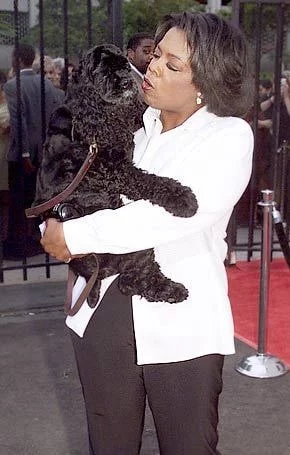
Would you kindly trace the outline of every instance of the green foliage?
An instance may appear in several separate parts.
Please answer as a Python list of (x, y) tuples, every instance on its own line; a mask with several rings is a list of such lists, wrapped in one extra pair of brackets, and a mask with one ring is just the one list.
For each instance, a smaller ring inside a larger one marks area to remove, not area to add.
[(10, 38), (14, 36), (14, 29), (10, 22), (7, 21), (6, 22), (4, 18), (0, 20), (0, 35), (1, 39), (4, 38)]
[(154, 34), (157, 24), (164, 15), (169, 13), (185, 11), (204, 11), (205, 7), (194, 0), (125, 0), (123, 9), (124, 11), (124, 41), (127, 42), (128, 40), (134, 33), (144, 31)]
[[(205, 11), (205, 5), (199, 3), (195, 0), (123, 0), (123, 6), (124, 42), (126, 43), (131, 35), (139, 31), (146, 31), (154, 34), (158, 23), (165, 14), (173, 12), (190, 11)], [(62, 11), (63, 0), (46, 0), (43, 2), (44, 12), (44, 42), (45, 54), (55, 57), (64, 55), (63, 44), (63, 9)], [(88, 47), (87, 1), (83, 0), (68, 0), (68, 50), (70, 59), (79, 56), (82, 51)], [(95, 45), (107, 41), (107, 0), (100, 0), (97, 6), (92, 6), (92, 44)], [(37, 48), (39, 47), (40, 35), (40, 27), (37, 25), (31, 29), (25, 40)], [(219, 14), (228, 20), (231, 15), (231, 7), (223, 7)]]
[[(275, 49), (275, 45), (277, 26), (277, 14), (278, 10), (277, 6), (269, 4), (263, 4), (262, 8), (261, 21), (261, 47), (262, 53), (267, 53)], [(245, 34), (250, 42), (255, 43), (256, 35), (257, 12), (257, 8), (256, 4), (245, 4), (242, 12), (241, 19), (242, 19), (241, 28), (244, 30)], [(284, 32), (284, 41), (286, 37), (287, 27), (290, 20), (290, 8), (286, 7), (283, 14), (285, 27)]]
[(230, 5), (229, 5), (222, 7), (216, 14), (224, 19), (224, 20), (229, 21), (231, 20), (232, 14), (232, 9)]
[[(46, 0), (44, 3), (44, 40), (45, 54), (51, 55), (52, 57), (63, 56), (64, 52), (63, 44), (64, 36), (62, 0)], [(87, 9), (87, 3), (83, 0), (68, 0), (68, 49), (69, 57), (74, 57), (79, 55), (83, 50), (88, 48), (88, 32)], [(92, 7), (92, 43), (97, 44), (106, 41), (107, 0), (102, 0), (98, 7)], [(29, 34), (25, 40), (36, 47), (39, 47), (40, 33), (40, 27), (37, 25), (31, 29)]]

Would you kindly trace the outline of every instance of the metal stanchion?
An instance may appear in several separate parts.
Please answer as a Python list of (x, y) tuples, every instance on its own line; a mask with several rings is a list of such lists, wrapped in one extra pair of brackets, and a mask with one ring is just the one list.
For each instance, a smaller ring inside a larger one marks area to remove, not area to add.
[(262, 190), (262, 201), (258, 203), (263, 209), (263, 220), (262, 241), (260, 287), (259, 314), (258, 341), (258, 345), (257, 354), (245, 357), (237, 364), (236, 371), (247, 376), (258, 378), (270, 378), (280, 376), (286, 373), (288, 370), (286, 366), (279, 358), (266, 354), (266, 347), (267, 323), (267, 310), (269, 298), (269, 285), (270, 271), (271, 253), (272, 231), (272, 209), (274, 202), (274, 192), (270, 190)]

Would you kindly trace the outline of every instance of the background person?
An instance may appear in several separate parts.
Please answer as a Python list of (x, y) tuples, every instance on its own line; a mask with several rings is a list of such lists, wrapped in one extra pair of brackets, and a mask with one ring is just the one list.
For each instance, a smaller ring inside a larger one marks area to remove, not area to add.
[(259, 85), (259, 90), (260, 102), (262, 102), (271, 97), (273, 93), (273, 82), (269, 79), (261, 79)]
[(9, 113), (4, 91), (3, 88), (7, 80), (6, 74), (2, 71), (0, 71), (0, 241), (6, 240), (8, 229), (8, 214), (9, 198), (8, 175), (8, 170), (7, 155), (9, 135), (10, 124), (9, 123)]
[(46, 251), (61, 260), (67, 260), (77, 254), (85, 254), (90, 252), (120, 254), (153, 247), (162, 271), (168, 276), (184, 284), (190, 292), (187, 301), (174, 305), (164, 302), (149, 302), (134, 295), (132, 300), (119, 292), (116, 277), (109, 277), (102, 282), (101, 301), (97, 308), (91, 310), (86, 303), (76, 315), (66, 320), (70, 328), (86, 405), (91, 455), (102, 453), (110, 455), (135, 455), (139, 453), (144, 420), (146, 395), (154, 418), (161, 455), (193, 455), (217, 454), (218, 399), (221, 391), (224, 355), (234, 353), (234, 334), (224, 261), (226, 255), (225, 230), (234, 206), (246, 187), (250, 177), (254, 137), (248, 123), (241, 119), (251, 102), (251, 75), (246, 44), (241, 32), (214, 14), (182, 13), (167, 16), (157, 30), (155, 51), (147, 70), (143, 84), (144, 98), (149, 107), (144, 115), (144, 127), (135, 134), (134, 161), (138, 167), (161, 176), (171, 177), (190, 187), (196, 195), (199, 207), (195, 216), (186, 219), (172, 216), (162, 208), (144, 200), (126, 202), (124, 206), (115, 210), (102, 210), (85, 217), (60, 223), (52, 219), (48, 220), (42, 243)]
[[(10, 197), (9, 230), (7, 239), (4, 244), (4, 257), (21, 257), (26, 254), (33, 255), (40, 252), (39, 245), (39, 232), (33, 220), (26, 220), (24, 212), (25, 208), (30, 207), (34, 198), (35, 190), (37, 169), (42, 157), (42, 146), (43, 142), (42, 135), (41, 98), (41, 77), (33, 70), (32, 65), (35, 59), (35, 50), (30, 44), (20, 44), (18, 50), (18, 57), (20, 72), (20, 113), (18, 108), (16, 80), (15, 76), (6, 82), (4, 90), (9, 110), (11, 127), (10, 131), (9, 146), (7, 155)], [(47, 123), (53, 110), (58, 106), (60, 102), (55, 89), (51, 82), (45, 77), (45, 110)], [(17, 61), (16, 47), (12, 55), (12, 65), (16, 75)], [(21, 145), (18, 139), (21, 134)]]
[(64, 58), (60, 57), (58, 57), (53, 59), (53, 62), (55, 70), (55, 75), (53, 83), (56, 88), (61, 88), (61, 75), (63, 70), (65, 66)]
[[(55, 95), (57, 96), (59, 104), (63, 104), (65, 96), (65, 92), (60, 87), (59, 81), (59, 77), (55, 67), (54, 61), (53, 60), (51, 56), (45, 55), (44, 58), (44, 74), (47, 79), (51, 81), (51, 82), (54, 86), (55, 90)], [(38, 74), (42, 73), (41, 72), (41, 67), (40, 56), (37, 56), (34, 61), (32, 67), (34, 71)]]
[[(286, 71), (282, 73), (280, 88), (281, 97), (280, 102), (278, 107), (279, 111), (279, 124), (278, 145), (280, 148), (285, 140), (289, 145), (290, 141), (290, 74)], [(260, 103), (261, 110), (264, 114), (265, 118), (271, 120), (271, 127), (270, 131), (271, 135), (271, 141), (269, 149), (269, 154), (267, 170), (267, 180), (269, 188), (273, 188), (277, 186), (279, 187), (280, 182), (273, 182), (275, 161), (275, 157), (273, 154), (273, 142), (274, 140), (272, 128), (274, 111), (275, 95), (274, 93), (269, 97)], [(278, 192), (280, 191), (278, 188)]]
[(127, 46), (127, 57), (130, 63), (135, 78), (140, 88), (149, 63), (152, 58), (153, 53), (155, 45), (153, 36), (151, 34), (144, 32), (139, 32), (132, 36), (129, 40)]

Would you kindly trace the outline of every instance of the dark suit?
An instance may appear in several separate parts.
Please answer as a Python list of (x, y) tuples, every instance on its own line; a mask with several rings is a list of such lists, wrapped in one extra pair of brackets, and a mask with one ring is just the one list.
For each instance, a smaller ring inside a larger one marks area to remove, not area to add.
[[(7, 156), (8, 162), (10, 201), (11, 201), (9, 213), (9, 232), (4, 253), (6, 249), (7, 256), (23, 256), (25, 252), (29, 254), (27, 246), (30, 240), (28, 236), (37, 237), (38, 233), (33, 224), (25, 221), (24, 209), (30, 206), (34, 198), (36, 181), (36, 172), (25, 174), (23, 166), (23, 157), (29, 157), (34, 166), (37, 168), (41, 160), (42, 154), (42, 127), (41, 104), (41, 76), (37, 74), (31, 69), (23, 69), (20, 73), (21, 112), (19, 112), (17, 100), (17, 86), (15, 77), (8, 81), (4, 86), (4, 90), (6, 97), (10, 115), (10, 123), (11, 127), (8, 152)], [(46, 122), (45, 129), (52, 112), (62, 101), (57, 90), (49, 80), (45, 79), (45, 108)], [(21, 141), (19, 141), (19, 115), (21, 115)], [(32, 255), (32, 250), (30, 247), (30, 252)]]
[[(22, 110), (21, 115), (21, 123), (22, 143), (19, 147), (18, 140), (18, 120), (17, 99), (16, 80), (15, 76), (4, 85), (4, 90), (6, 97), (10, 114), (11, 131), (10, 136), (10, 142), (8, 154), (8, 161), (21, 161), (21, 156), (24, 153), (29, 153), (32, 162), (39, 161), (42, 147), (42, 133), (41, 110), (41, 76), (37, 74), (31, 69), (25, 69), (20, 71), (21, 103)], [(46, 126), (52, 112), (60, 103), (58, 92), (49, 80), (45, 79), (45, 102)]]

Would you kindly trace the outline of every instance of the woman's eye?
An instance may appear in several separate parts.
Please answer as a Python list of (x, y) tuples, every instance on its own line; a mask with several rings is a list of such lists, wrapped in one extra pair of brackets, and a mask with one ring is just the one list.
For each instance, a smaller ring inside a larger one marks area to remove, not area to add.
[(161, 57), (157, 54), (155, 53), (153, 53), (153, 58), (157, 58), (156, 59)]
[(170, 63), (167, 63), (167, 66), (169, 70), (176, 72), (180, 71), (179, 70), (171, 65)]

